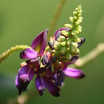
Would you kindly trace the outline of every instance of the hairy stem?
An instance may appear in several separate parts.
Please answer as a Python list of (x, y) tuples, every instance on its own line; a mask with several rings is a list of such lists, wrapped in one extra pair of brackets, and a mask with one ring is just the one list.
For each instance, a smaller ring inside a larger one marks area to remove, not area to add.
[(23, 50), (27, 48), (31, 48), (29, 46), (25, 45), (15, 45), (17, 46), (12, 47), (6, 51), (1, 54), (0, 57), (0, 62), (1, 62), (9, 56), (14, 52), (19, 50)]
[(54, 29), (55, 26), (58, 19), (60, 15), (64, 5), (66, 1), (67, 0), (61, 0), (60, 4), (58, 5), (55, 13), (50, 24), (48, 36), (49, 36), (53, 33)]

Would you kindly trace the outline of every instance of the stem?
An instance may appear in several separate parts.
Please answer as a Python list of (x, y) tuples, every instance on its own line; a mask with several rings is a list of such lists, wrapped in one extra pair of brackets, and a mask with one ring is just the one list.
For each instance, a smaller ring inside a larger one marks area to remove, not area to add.
[(104, 43), (99, 43), (97, 47), (89, 53), (81, 58), (79, 59), (78, 60), (75, 64), (70, 67), (77, 68), (81, 67), (87, 64), (91, 61), (95, 59), (97, 57), (104, 52)]
[(49, 36), (53, 33), (54, 29), (54, 28), (59, 17), (61, 13), (63, 7), (66, 1), (67, 0), (61, 0), (60, 4), (58, 6), (54, 15), (50, 24), (48, 36)]
[(6, 51), (1, 54), (0, 57), (0, 62), (1, 62), (9, 56), (14, 52), (19, 50), (23, 50), (27, 48), (31, 48), (29, 46), (25, 45), (15, 45), (17, 46), (12, 47)]

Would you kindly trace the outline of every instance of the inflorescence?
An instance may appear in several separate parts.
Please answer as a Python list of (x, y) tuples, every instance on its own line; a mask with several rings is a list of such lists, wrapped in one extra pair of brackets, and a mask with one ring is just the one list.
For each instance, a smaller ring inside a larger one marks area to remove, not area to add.
[(16, 81), (15, 82), (18, 89), (19, 93), (20, 94), (27, 89), (27, 87), (32, 79), (33, 79), (34, 75), (36, 75), (35, 82), (36, 87), (40, 95), (44, 95), (43, 94), (46, 88), (52, 95), (57, 97), (60, 96), (60, 89), (62, 85), (63, 87), (64, 80), (66, 76), (76, 79), (81, 79), (85, 77), (85, 75), (83, 72), (83, 71), (76, 69), (68, 68), (68, 65), (75, 63), (78, 60), (79, 56), (79, 52), (80, 52), (79, 48), (85, 41), (85, 39), (83, 38), (79, 38), (78, 35), (82, 30), (82, 28), (79, 24), (81, 23), (83, 18), (82, 17), (81, 15), (82, 11), (81, 6), (78, 6), (73, 13), (74, 16), (73, 17), (69, 17), (69, 20), (73, 23), (71, 24), (65, 24), (64, 27), (61, 28), (56, 31), (53, 37), (50, 37), (50, 41), (48, 42), (48, 46), (46, 46), (47, 44), (47, 39), (48, 29), (45, 30), (38, 35), (33, 41), (30, 48), (28, 48), (24, 50), (20, 53), (20, 58), (23, 59), (27, 59), (27, 61), (22, 63), (21, 62), (21, 67), (16, 77)]

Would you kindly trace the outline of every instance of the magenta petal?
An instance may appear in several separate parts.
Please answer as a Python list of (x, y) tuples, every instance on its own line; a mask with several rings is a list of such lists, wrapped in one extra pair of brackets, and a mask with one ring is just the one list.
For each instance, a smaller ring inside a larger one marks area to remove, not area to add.
[(81, 79), (85, 77), (85, 73), (84, 75), (83, 71), (77, 69), (67, 68), (63, 71), (66, 76), (77, 79)]
[(37, 49), (38, 46), (39, 49), (39, 53), (41, 56), (44, 52), (46, 47), (47, 41), (47, 37), (48, 29), (46, 29), (46, 30), (40, 33), (33, 41), (31, 45), (31, 46), (33, 49)]
[(58, 86), (56, 86), (54, 82), (51, 81), (53, 80), (48, 79), (50, 78), (44, 77), (43, 80), (44, 87), (48, 89), (48, 90), (53, 96), (58, 97), (60, 96), (59, 92), (60, 90)]
[(38, 91), (41, 96), (43, 95), (44, 87), (42, 83), (42, 80), (40, 76), (36, 76), (35, 83), (36, 87)]
[(61, 27), (63, 28), (58, 29), (55, 33), (54, 35), (56, 40), (57, 40), (57, 38), (62, 34), (59, 32), (63, 30), (70, 31), (70, 28), (65, 27)]
[(33, 59), (37, 57), (38, 55), (38, 54), (35, 50), (28, 48), (26, 49), (22, 51), (21, 50), (20, 57), (20, 58), (25, 59)]

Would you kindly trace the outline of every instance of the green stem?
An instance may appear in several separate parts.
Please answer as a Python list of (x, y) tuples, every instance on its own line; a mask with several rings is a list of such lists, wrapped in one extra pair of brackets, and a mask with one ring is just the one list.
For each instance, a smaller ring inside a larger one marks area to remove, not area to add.
[(23, 50), (27, 48), (32, 48), (26, 45), (17, 45), (13, 47), (12, 47), (6, 51), (1, 54), (0, 57), (0, 62), (1, 62), (9, 56), (14, 52), (19, 50)]

